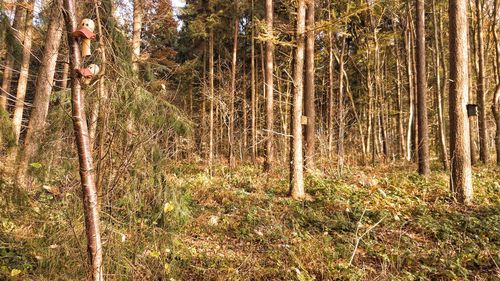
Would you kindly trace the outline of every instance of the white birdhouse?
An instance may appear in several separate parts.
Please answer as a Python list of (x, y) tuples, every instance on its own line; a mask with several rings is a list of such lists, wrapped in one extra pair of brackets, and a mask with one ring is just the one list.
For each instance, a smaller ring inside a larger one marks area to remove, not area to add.
[(90, 64), (88, 67), (88, 68), (92, 74), (94, 76), (98, 74), (100, 70), (99, 66), (95, 64)]
[(95, 38), (94, 29), (95, 31), (95, 24), (93, 20), (87, 18), (82, 20), (80, 24), (79, 29), (74, 32), (73, 31), (73, 36), (79, 38), (81, 38), (80, 45), (81, 43), (81, 53), (82, 57), (90, 56), (91, 54), (91, 40)]

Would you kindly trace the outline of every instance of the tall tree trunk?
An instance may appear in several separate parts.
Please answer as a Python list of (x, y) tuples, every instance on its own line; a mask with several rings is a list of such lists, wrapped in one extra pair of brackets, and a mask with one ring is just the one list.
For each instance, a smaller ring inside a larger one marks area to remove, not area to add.
[(133, 23), (132, 49), (132, 66), (133, 72), (137, 74), (139, 70), (139, 58), (141, 50), (141, 35), (143, 16), (143, 11), (142, 0), (134, 0)]
[(314, 69), (315, 65), (314, 60), (315, 30), (315, 0), (307, 0), (306, 3), (307, 8), (306, 19), (306, 30), (305, 65), (304, 98), (304, 114), (307, 118), (307, 122), (305, 128), (305, 165), (307, 169), (314, 169), (315, 145), (315, 125), (316, 121), (315, 102), (315, 73)]
[(499, 7), (499, 0), (494, 0), (493, 13), (493, 18), (494, 16), (492, 31), (493, 29), (493, 38), (494, 42), (495, 54), (494, 64), (496, 71), (496, 85), (492, 104), (492, 109), (496, 125), (495, 143), (496, 153), (496, 161), (497, 165), (500, 165), (500, 41), (498, 37), (497, 30), (497, 22)]
[(344, 162), (344, 126), (345, 128), (344, 119), (344, 81), (343, 77), (344, 69), (344, 58), (346, 46), (346, 39), (344, 35), (342, 38), (340, 57), (339, 60), (339, 81), (338, 104), (338, 108), (337, 112), (338, 120), (338, 141), (337, 145), (338, 161), (338, 172), (341, 176), (343, 172)]
[(268, 172), (271, 171), (273, 163), (274, 119), (274, 95), (273, 62), (273, 54), (274, 50), (273, 37), (273, 0), (266, 0), (266, 16), (267, 32), (269, 37), (266, 43), (265, 58), (266, 60), (265, 65), (266, 101), (266, 128), (267, 132), (266, 145), (266, 156), (264, 166), (264, 171)]
[(407, 24), (405, 34), (406, 56), (406, 62), (408, 86), (409, 108), (409, 112), (407, 125), (407, 129), (406, 154), (407, 152), (406, 159), (407, 161), (411, 161), (412, 157), (412, 141), (413, 137), (412, 131), (414, 120), (415, 111), (414, 106), (414, 88), (413, 77), (412, 56), (411, 52), (412, 48), (412, 40), (410, 24), (411, 19), (408, 15), (407, 20)]
[[(103, 281), (102, 256), (102, 246), (100, 232), (100, 224), (98, 202), (94, 174), (93, 161), (88, 129), (85, 115), (84, 102), (84, 94), (82, 93), (80, 81), (73, 70), (72, 73), (72, 85), (71, 89), (72, 99), (72, 109), (73, 123), (80, 167), (80, 174), (83, 193), (83, 201), (86, 230), (88, 259), (91, 272), (91, 280)], [(70, 56), (70, 69), (76, 69), (80, 67), (81, 59), (78, 41), (70, 34), (77, 29), (77, 24), (75, 14), (75, 7), (74, 0), (65, 0), (63, 13), (67, 28), (69, 50)]]
[[(12, 80), (12, 76), (15, 64), (15, 62), (13, 46), (8, 46), (8, 50), (3, 75), (2, 85), (0, 93), (0, 109), (7, 110), (8, 100), (12, 98), (9, 97), (11, 90)], [(16, 6), (14, 18), (12, 28), (14, 36), (19, 43), (22, 36), (21, 31), (25, 22), (26, 17), (25, 0), (19, 0)], [(11, 42), (12, 45), (15, 42)]]
[(449, 166), (449, 162), (447, 150), (445, 130), (444, 120), (443, 113), (443, 98), (444, 88), (442, 87), (441, 72), (440, 66), (441, 62), (442, 50), (439, 45), (439, 30), (437, 18), (437, 13), (435, 0), (433, 0), (432, 3), (433, 23), (434, 37), (434, 48), (435, 60), (434, 67), (435, 65), (436, 85), (437, 107), (438, 113), (437, 111), (439, 142), (440, 152), (443, 164), (444, 170), (447, 170)]
[[(397, 136), (397, 156), (399, 159), (403, 159), (405, 152), (404, 129), (403, 112), (401, 86), (402, 80), (401, 76), (400, 54), (399, 43), (397, 40), (395, 44), (396, 52), (396, 84), (397, 100), (396, 104), (397, 110), (397, 118), (396, 123), (398, 133)], [(394, 26), (394, 32), (396, 32), (396, 28)]]
[(231, 78), (231, 85), (230, 100), (229, 104), (230, 108), (229, 117), (228, 140), (229, 160), (229, 166), (232, 170), (235, 166), (234, 147), (234, 131), (235, 109), (236, 80), (237, 60), (238, 39), (239, 25), (239, 19), (237, 15), (238, 9), (237, 1), (235, 1), (235, 11), (233, 37), (232, 63)]
[(451, 168), (450, 184), (453, 195), (457, 197), (459, 201), (465, 204), (471, 204), (473, 199), (472, 176), (470, 154), (469, 131), (469, 123), (467, 118), (466, 105), (468, 101), (468, 92), (469, 88), (468, 81), (469, 77), (468, 64), (468, 44), (467, 9), (466, 0), (449, 0), (449, 18), (450, 22), (449, 29), (450, 42), (449, 46), (450, 52), (450, 99), (449, 104), (450, 126), (450, 146)]
[(62, 4), (62, 0), (53, 0), (53, 6), (52, 13), (46, 36), (44, 45), (45, 47), (40, 69), (38, 71), (35, 90), (35, 95), (24, 142), (24, 145), (19, 148), (20, 152), (18, 156), (19, 167), (17, 177), (18, 183), (25, 178), (29, 162), (38, 149), (40, 138), (45, 130), (45, 124), (50, 101), (50, 97), (52, 90), (58, 55), (62, 34), (62, 16), (61, 12)]
[(209, 84), (210, 98), (209, 129), (209, 154), (208, 158), (209, 170), (211, 176), (213, 172), (214, 148), (214, 90), (214, 35), (213, 28), (210, 28), (209, 35)]
[[(333, 156), (334, 128), (333, 130), (334, 118), (334, 64), (333, 41), (333, 31), (329, 29), (328, 34), (328, 45), (329, 63), (328, 67), (329, 81), (328, 106), (328, 145), (329, 157), (332, 158)], [(331, 25), (332, 23), (331, 1), (328, 1), (328, 20)], [(339, 77), (343, 77), (343, 73), (339, 73)]]
[(417, 60), (417, 88), (418, 110), (418, 172), (422, 175), (427, 175), (430, 173), (429, 158), (428, 131), (427, 104), (426, 106), (427, 86), (426, 70), (425, 31), (425, 5), (424, 0), (416, 0), (416, 6), (417, 18), (416, 24), (417, 42), (416, 46)]
[(253, 164), (256, 164), (257, 150), (257, 126), (256, 122), (257, 114), (257, 102), (256, 83), (256, 79), (255, 74), (256, 76), (255, 55), (255, 27), (254, 4), (254, 0), (252, 0), (252, 5), (251, 38), (251, 145), (252, 151), (251, 156)]
[(483, 6), (480, 0), (476, 0), (476, 26), (477, 43), (478, 65), (477, 90), (477, 96), (479, 111), (478, 121), (479, 127), (480, 153), (480, 161), (484, 163), (488, 163), (489, 157), (488, 144), (486, 124), (486, 100), (484, 87), (485, 85), (485, 77), (484, 70), (485, 72), (484, 53), (484, 48), (483, 31), (482, 33), (483, 25), (483, 19), (482, 15), (483, 11)]
[(296, 48), (294, 74), (294, 88), (292, 116), (291, 124), (292, 128), (291, 163), (291, 186), (290, 193), (293, 199), (304, 199), (306, 195), (304, 189), (303, 166), (302, 135), (302, 126), (301, 122), (302, 116), (303, 97), (304, 93), (303, 77), (305, 42), (304, 44), (305, 30), (306, 8), (305, 0), (298, 0), (296, 36)]
[[(12, 119), (13, 126), (14, 132), (16, 139), (16, 143), (19, 143), (19, 140), (21, 132), (26, 94), (28, 83), (30, 65), (31, 53), (32, 40), (33, 28), (32, 21), (33, 23), (34, 3), (27, 3), (25, 24), (23, 25), (25, 26), (23, 34), (23, 56), (21, 64), (19, 78), (17, 88), (16, 99), (14, 111)], [(17, 149), (12, 151), (16, 153)]]

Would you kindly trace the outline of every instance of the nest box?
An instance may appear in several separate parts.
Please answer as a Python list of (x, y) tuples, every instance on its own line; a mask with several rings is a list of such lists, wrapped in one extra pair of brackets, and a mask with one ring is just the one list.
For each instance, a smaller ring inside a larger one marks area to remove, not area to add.
[(80, 42), (81, 52), (82, 57), (90, 56), (91, 54), (91, 41), (93, 38), (94, 40), (96, 35), (94, 33), (95, 28), (95, 24), (93, 20), (89, 19), (83, 19), (80, 24), (79, 29), (77, 30), (72, 33), (75, 38), (81, 38)]
[(478, 114), (478, 105), (476, 104), (468, 104), (466, 105), (467, 109), (467, 113), (469, 117), (472, 116), (477, 116)]
[(84, 84), (89, 84), (93, 77), (97, 75), (99, 73), (100, 69), (98, 65), (94, 64), (90, 64), (89, 66), (85, 68), (75, 69), (76, 73), (83, 79)]

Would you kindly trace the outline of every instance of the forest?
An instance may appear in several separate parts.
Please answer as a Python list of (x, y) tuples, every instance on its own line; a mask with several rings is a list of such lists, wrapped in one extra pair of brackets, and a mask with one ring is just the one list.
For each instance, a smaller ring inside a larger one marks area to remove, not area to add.
[(0, 0), (0, 280), (413, 280), (500, 280), (500, 0), (232, 0)]

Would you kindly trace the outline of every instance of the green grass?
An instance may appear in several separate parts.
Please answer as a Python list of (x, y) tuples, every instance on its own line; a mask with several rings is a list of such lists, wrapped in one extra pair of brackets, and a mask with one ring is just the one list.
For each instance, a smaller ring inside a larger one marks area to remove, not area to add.
[[(306, 188), (314, 201), (298, 202), (287, 197), (287, 175), (284, 169), (268, 178), (259, 170), (249, 165), (241, 165), (232, 175), (222, 169), (211, 179), (205, 174), (203, 165), (164, 163), (167, 171), (153, 179), (130, 178), (102, 199), (102, 223), (105, 258), (104, 269), (108, 280), (237, 280), (500, 280), (500, 184), (498, 167), (477, 167), (474, 172), (475, 199), (473, 208), (460, 206), (449, 197), (447, 175), (436, 171), (427, 180), (410, 171), (414, 167), (407, 167), (351, 168), (342, 178), (316, 174), (307, 177)], [(38, 187), (34, 193), (19, 197), (14, 186), (1, 181), (0, 186), (5, 196), (0, 198), (0, 278), (44, 280), (81, 280), (85, 273), (85, 240), (78, 182), (74, 180), (62, 195), (54, 196)], [(360, 184), (367, 174), (377, 179), (378, 184), (367, 187)], [(365, 232), (350, 264), (356, 239)]]

